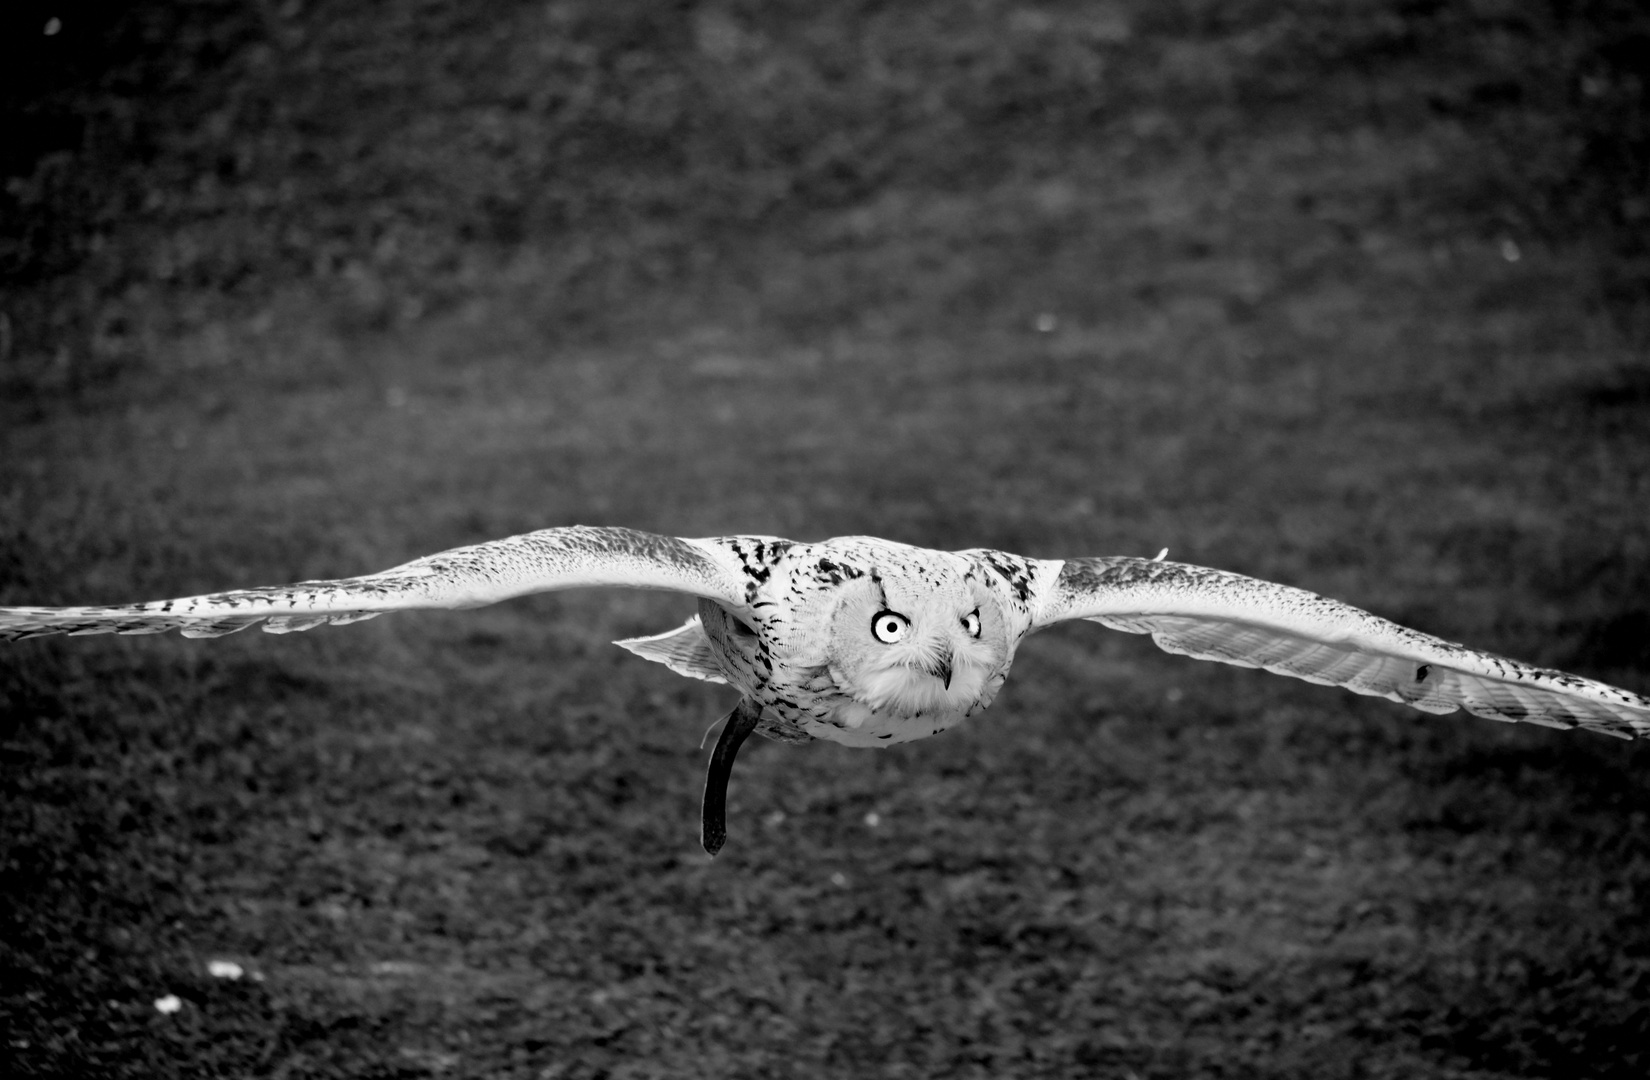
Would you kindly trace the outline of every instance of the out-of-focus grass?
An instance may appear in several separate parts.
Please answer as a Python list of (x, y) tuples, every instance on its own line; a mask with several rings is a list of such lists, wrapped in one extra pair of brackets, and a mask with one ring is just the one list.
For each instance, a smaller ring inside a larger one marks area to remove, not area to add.
[[(57, 91), (103, 134), (11, 194), (89, 210), (19, 251), (0, 415), (0, 603), (106, 602), (369, 570), (453, 544), (576, 520), (684, 533), (877, 534), (943, 547), (993, 545), (1036, 555), (1156, 551), (1293, 582), (1470, 643), (1650, 690), (1649, 389), (1642, 349), (1597, 298), (1624, 265), (1583, 235), (1543, 239), (1528, 222), (1559, 220), (1552, 178), (1485, 180), (1526, 132), (1565, 125), (1565, 85), (1492, 90), (1535, 46), (1529, 13), (1486, 6), (695, 7), (391, 5), (143, 10), (112, 32), (106, 79)], [(1029, 641), (1000, 703), (946, 738), (877, 754), (760, 744), (745, 751), (732, 791), (733, 841), (713, 865), (695, 850), (700, 734), (727, 699), (605, 644), (674, 624), (691, 606), (666, 596), (574, 593), (282, 637), (41, 641), (0, 656), (4, 704), (4, 1071), (22, 1075), (1642, 1076), (1648, 1035), (1644, 752), (1605, 740), (1424, 715), (1277, 678), (1165, 657), (1135, 638), (1074, 626)], [(235, 957), (262, 981), (209, 979), (209, 958)]]

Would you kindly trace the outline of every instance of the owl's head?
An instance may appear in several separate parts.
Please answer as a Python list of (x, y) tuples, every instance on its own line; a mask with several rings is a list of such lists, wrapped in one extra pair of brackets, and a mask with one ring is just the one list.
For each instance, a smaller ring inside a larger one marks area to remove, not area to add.
[(998, 598), (970, 573), (930, 571), (917, 576), (869, 574), (844, 583), (836, 597), (829, 623), (828, 660), (831, 673), (839, 688), (874, 711), (904, 716), (935, 711), (965, 713), (988, 704), (1001, 684), (1012, 651)]

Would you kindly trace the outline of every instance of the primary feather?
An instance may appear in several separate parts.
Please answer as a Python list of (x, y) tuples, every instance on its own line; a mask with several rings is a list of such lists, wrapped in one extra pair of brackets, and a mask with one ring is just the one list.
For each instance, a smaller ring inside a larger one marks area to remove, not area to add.
[(1343, 603), (1299, 589), (1208, 568), (1157, 560), (1114, 557), (1065, 561), (1037, 614), (1038, 625), (1083, 618), (1126, 632), (1148, 634), (1165, 651), (1269, 671), (1390, 699), (1429, 713), (1448, 713), (1460, 708), (1478, 716), (1505, 721), (1524, 721), (1560, 728), (1580, 727), (1627, 739), (1650, 732), (1650, 700), (1625, 690), (1559, 671), (1535, 667), (1418, 632)]
[(141, 634), (178, 630), (186, 637), (219, 637), (261, 622), (268, 633), (285, 633), (332, 623), (355, 622), (398, 610), (473, 608), (532, 593), (596, 585), (675, 590), (740, 608), (742, 598), (719, 549), (694, 541), (626, 529), (577, 526), (544, 530), (436, 553), (372, 575), (221, 592), (171, 600), (124, 605), (56, 608), (28, 607), (0, 608), (0, 641), (48, 635)]

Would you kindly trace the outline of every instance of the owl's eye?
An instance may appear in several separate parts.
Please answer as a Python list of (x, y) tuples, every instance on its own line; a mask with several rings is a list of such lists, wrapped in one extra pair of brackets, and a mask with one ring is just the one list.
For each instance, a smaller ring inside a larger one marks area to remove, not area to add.
[(909, 627), (909, 620), (899, 614), (889, 610), (883, 610), (875, 615), (872, 623), (873, 633), (880, 642), (891, 645), (902, 639)]
[(966, 632), (972, 637), (978, 638), (981, 631), (981, 622), (978, 610), (977, 609), (962, 618), (962, 624)]

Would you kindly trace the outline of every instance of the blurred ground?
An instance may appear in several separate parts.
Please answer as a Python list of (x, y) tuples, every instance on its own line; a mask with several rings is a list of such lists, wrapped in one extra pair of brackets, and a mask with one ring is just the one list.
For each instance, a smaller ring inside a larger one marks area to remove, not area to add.
[[(1631, 2), (945, 4), (205, 3), (14, 5), (7, 10), (5, 190), (0, 202), (0, 603), (113, 602), (376, 569), (450, 545), (573, 521), (680, 533), (877, 534), (935, 547), (996, 546), (1037, 556), (1156, 551), (1317, 589), (1444, 636), (1650, 691), (1650, 363), (1646, 363), (1646, 16)], [(1141, 640), (1075, 626), (1030, 641), (992, 712), (941, 739), (877, 753), (753, 744), (731, 787), (731, 844), (713, 865), (695, 848), (702, 731), (730, 702), (605, 644), (674, 625), (692, 606), (665, 596), (572, 594), (283, 637), (22, 642), (0, 656), (4, 729), (0, 1072), (24, 1076), (1642, 1077), (1650, 1063), (1650, 794), (1645, 751), (1609, 740), (1424, 715), (1283, 679), (1162, 656)], [(212, 979), (210, 959), (234, 959), (257, 977)]]

